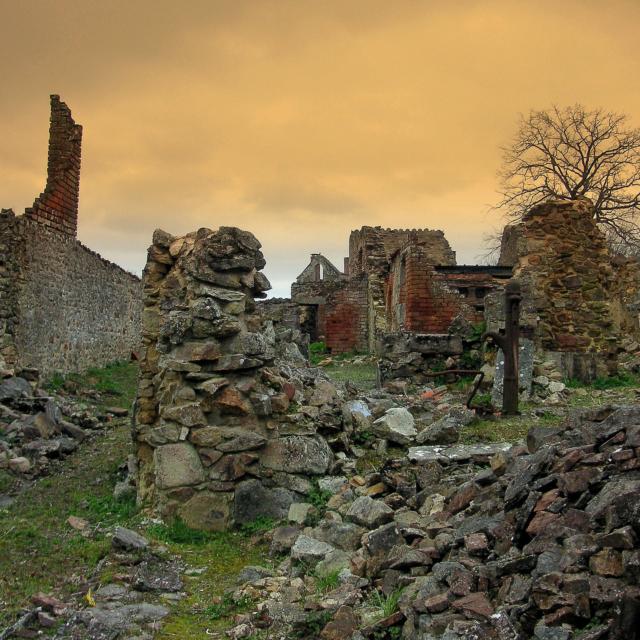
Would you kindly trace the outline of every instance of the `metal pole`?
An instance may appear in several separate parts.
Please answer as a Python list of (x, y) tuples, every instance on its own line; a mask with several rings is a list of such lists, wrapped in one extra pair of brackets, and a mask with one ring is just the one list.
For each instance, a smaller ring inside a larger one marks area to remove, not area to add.
[(518, 413), (519, 388), (519, 337), (520, 329), (519, 324), (521, 293), (519, 281), (510, 280), (505, 287), (505, 335), (492, 332), (488, 332), (483, 335), (482, 340), (491, 338), (503, 352), (505, 360), (504, 365), (503, 398), (502, 413), (506, 415), (514, 415)]
[(519, 282), (511, 281), (506, 285), (505, 298), (505, 347), (504, 352), (505, 358), (503, 396), (503, 413), (509, 415), (518, 414), (519, 384), (519, 321), (521, 296)]

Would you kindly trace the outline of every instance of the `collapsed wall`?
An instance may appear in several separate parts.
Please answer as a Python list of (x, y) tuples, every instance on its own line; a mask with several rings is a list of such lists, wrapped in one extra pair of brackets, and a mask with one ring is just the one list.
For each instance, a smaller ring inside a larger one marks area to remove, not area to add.
[(546, 202), (531, 209), (517, 228), (509, 227), (509, 240), (502, 245), (505, 253), (518, 256), (513, 275), (522, 283), (523, 295), (536, 312), (528, 314), (536, 347), (555, 359), (565, 375), (588, 380), (615, 372), (620, 342), (630, 331), (638, 335), (637, 318), (630, 313), (626, 302), (637, 292), (638, 270), (631, 261), (615, 259), (610, 253), (605, 237), (596, 224), (593, 205), (588, 199)]
[(118, 359), (129, 359), (139, 344), (141, 301), (140, 280), (87, 248), (76, 239), (82, 128), (75, 123), (66, 104), (55, 95), (51, 97), (51, 117), (46, 188), (22, 217), (9, 210), (0, 211), (0, 369), (37, 368), (44, 377), (57, 372), (65, 373), (103, 365)]
[[(168, 520), (178, 516), (191, 527), (210, 530), (223, 530), (261, 515), (284, 518), (290, 505), (311, 488), (306, 476), (326, 472), (333, 456), (325, 440), (317, 435), (313, 418), (335, 390), (328, 384), (318, 383), (308, 399), (292, 374), (274, 367), (274, 344), (261, 329), (264, 321), (253, 300), (271, 287), (261, 271), (265, 263), (258, 240), (250, 233), (226, 226), (214, 231), (205, 228), (178, 239), (156, 230), (144, 274), (143, 347), (134, 433), (139, 463), (139, 502)], [(305, 413), (288, 414), (293, 399), (301, 405), (310, 402)]]

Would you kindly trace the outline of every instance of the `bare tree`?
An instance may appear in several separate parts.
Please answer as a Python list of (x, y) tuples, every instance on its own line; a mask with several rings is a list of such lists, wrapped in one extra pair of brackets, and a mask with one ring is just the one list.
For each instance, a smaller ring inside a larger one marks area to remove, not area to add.
[(640, 130), (627, 127), (627, 116), (598, 109), (589, 111), (579, 104), (565, 108), (554, 107), (545, 111), (531, 111), (528, 117), (521, 116), (518, 130), (512, 144), (503, 148), (503, 164), (500, 172), (502, 201), (495, 208), (506, 210), (511, 219), (519, 220), (532, 206), (549, 199), (572, 199), (587, 197), (594, 203), (596, 220), (617, 250), (635, 253), (640, 249), (640, 227), (637, 220), (640, 209)]

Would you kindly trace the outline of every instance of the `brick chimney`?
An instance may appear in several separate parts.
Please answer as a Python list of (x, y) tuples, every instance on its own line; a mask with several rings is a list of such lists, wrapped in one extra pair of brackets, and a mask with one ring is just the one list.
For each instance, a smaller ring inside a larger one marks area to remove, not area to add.
[(48, 156), (47, 180), (44, 192), (35, 200), (33, 205), (24, 212), (27, 217), (56, 231), (76, 238), (77, 227), (82, 131), (82, 126), (75, 123), (68, 106), (56, 95), (50, 95), (51, 111)]

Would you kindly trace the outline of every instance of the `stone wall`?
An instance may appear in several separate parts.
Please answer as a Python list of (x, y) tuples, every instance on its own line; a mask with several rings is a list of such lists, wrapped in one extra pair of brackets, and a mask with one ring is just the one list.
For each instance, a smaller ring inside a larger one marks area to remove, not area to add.
[[(610, 373), (616, 370), (616, 357), (621, 339), (631, 332), (638, 334), (637, 319), (628, 310), (628, 301), (637, 295), (637, 267), (625, 260), (621, 262), (610, 255), (605, 237), (595, 224), (593, 204), (585, 199), (573, 201), (551, 201), (537, 206), (528, 212), (519, 228), (511, 234), (519, 238), (515, 244), (518, 248), (518, 259), (513, 275), (521, 281), (524, 298), (530, 300), (537, 314), (537, 323), (534, 329), (534, 339), (537, 347), (545, 351), (567, 354), (562, 358), (563, 362), (570, 362), (582, 378)], [(583, 368), (574, 362), (582, 357), (591, 363)]]
[(51, 96), (51, 117), (47, 182), (45, 190), (23, 216), (16, 216), (10, 209), (0, 212), (0, 368), (37, 368), (45, 378), (56, 372), (68, 373), (130, 357), (140, 343), (141, 287), (140, 280), (81, 244), (76, 237), (80, 159), (81, 127), (73, 121), (69, 108), (56, 96)]
[(15, 336), (19, 320), (19, 308), (18, 304), (20, 267), (18, 251), (20, 245), (16, 241), (16, 217), (12, 210), (2, 209), (0, 213), (0, 369), (14, 369), (18, 361), (18, 353), (16, 345)]
[[(156, 230), (144, 274), (143, 346), (134, 435), (139, 463), (139, 501), (166, 519), (179, 517), (192, 527), (211, 530), (222, 530), (260, 515), (285, 518), (289, 505), (311, 488), (307, 476), (326, 473), (333, 456), (325, 440), (316, 434), (313, 416), (335, 391), (331, 385), (318, 383), (309, 399), (291, 371), (283, 372), (275, 366), (273, 346), (261, 330), (264, 320), (253, 299), (271, 287), (261, 271), (265, 263), (255, 236), (235, 228), (223, 227), (216, 231), (202, 229), (178, 239)], [(290, 401), (295, 400), (300, 405), (310, 404), (306, 413), (289, 414)]]
[(23, 217), (16, 220), (14, 241), (21, 247), (18, 302), (19, 314), (15, 338), (20, 367), (35, 367), (46, 377), (57, 371), (65, 373), (104, 365), (117, 360), (128, 360), (140, 345), (141, 285), (139, 279), (90, 250), (72, 237), (45, 228)]

